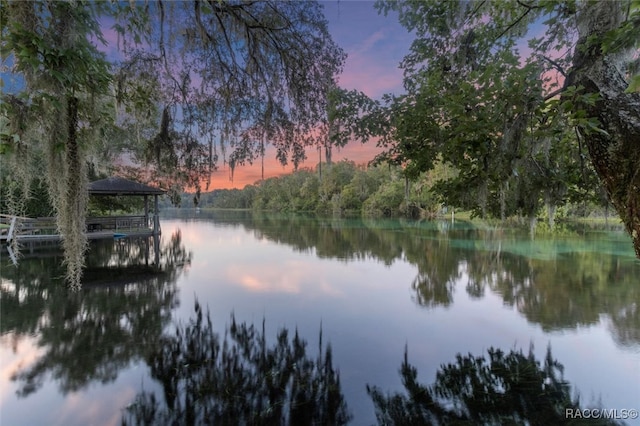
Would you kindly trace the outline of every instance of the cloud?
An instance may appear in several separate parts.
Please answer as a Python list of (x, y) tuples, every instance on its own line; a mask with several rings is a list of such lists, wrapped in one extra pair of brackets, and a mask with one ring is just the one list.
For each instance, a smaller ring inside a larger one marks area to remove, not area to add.
[(344, 49), (348, 56), (346, 62), (343, 73), (339, 78), (340, 85), (344, 88), (350, 90), (359, 90), (373, 98), (379, 98), (385, 93), (402, 91), (402, 72), (398, 67), (401, 60), (408, 52), (413, 37), (399, 23), (394, 13), (384, 16), (379, 15), (372, 2), (332, 2), (323, 2), (325, 9), (325, 15), (329, 22), (329, 29), (335, 42)]
[(1, 405), (5, 405), (7, 401), (11, 396), (12, 386), (6, 385), (12, 382), (12, 377), (19, 372), (25, 370), (37, 362), (43, 352), (38, 346), (34, 338), (28, 338), (12, 332), (2, 336), (0, 340), (1, 345), (0, 350), (0, 379), (4, 384), (0, 392), (0, 397)]
[(250, 271), (239, 265), (230, 265), (227, 271), (227, 277), (230, 281), (234, 282), (250, 292), (254, 292), (267, 293), (271, 292), (282, 293), (300, 293), (301, 287), (301, 283), (306, 277), (305, 271), (298, 267), (293, 263), (284, 268), (279, 265), (254, 265)]
[(356, 53), (369, 53), (371, 49), (375, 47), (376, 43), (385, 39), (384, 30), (378, 30), (372, 34), (361, 43), (360, 49), (357, 49)]
[(331, 284), (325, 275), (325, 271), (317, 264), (313, 262), (290, 260), (281, 265), (272, 263), (254, 264), (250, 270), (238, 264), (230, 265), (226, 271), (227, 278), (232, 282), (253, 293), (281, 293), (314, 296), (322, 295), (334, 298), (344, 297), (344, 292)]
[[(399, 93), (403, 91), (403, 76), (398, 64), (408, 52), (413, 37), (399, 24), (395, 15), (380, 16), (375, 9), (372, 2), (331, 1), (323, 3), (329, 24), (329, 29), (335, 42), (343, 48), (348, 55), (343, 72), (338, 78), (340, 86), (349, 90), (358, 90), (377, 100), (385, 93)], [(219, 164), (219, 170), (212, 174), (212, 189), (233, 188), (241, 188), (261, 180), (262, 176), (262, 165), (259, 159), (252, 164), (236, 167), (232, 182), (230, 171), (227, 165)], [(333, 161), (347, 159), (360, 164), (366, 164), (382, 151), (373, 141), (363, 145), (357, 142), (352, 142), (340, 149), (333, 149)], [(292, 165), (282, 166), (275, 159), (275, 154), (268, 147), (264, 162), (264, 178), (291, 173), (293, 169)], [(315, 169), (318, 162), (318, 152), (310, 147), (306, 152), (307, 159), (300, 167)]]

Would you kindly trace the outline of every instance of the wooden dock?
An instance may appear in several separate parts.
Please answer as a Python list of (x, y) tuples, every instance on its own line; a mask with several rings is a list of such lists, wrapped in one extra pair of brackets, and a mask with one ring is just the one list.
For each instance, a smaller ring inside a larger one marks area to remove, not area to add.
[[(58, 233), (55, 218), (50, 217), (42, 218), (31, 218), (7, 215), (0, 215), (0, 243), (10, 243), (14, 240), (18, 242), (39, 241), (61, 241), (63, 236)], [(154, 234), (154, 228), (150, 226), (148, 216), (119, 216), (89, 217), (86, 221), (86, 235), (88, 239), (95, 239), (118, 238), (140, 236), (149, 236)]]

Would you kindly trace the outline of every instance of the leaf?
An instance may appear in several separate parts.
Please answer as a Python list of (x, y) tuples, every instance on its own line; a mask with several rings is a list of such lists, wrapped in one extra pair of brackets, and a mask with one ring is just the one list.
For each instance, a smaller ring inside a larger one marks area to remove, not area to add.
[(66, 77), (61, 73), (57, 71), (53, 70), (50, 71), (51, 76), (57, 80), (60, 84), (64, 85), (66, 82)]
[(640, 75), (637, 75), (633, 77), (632, 78), (628, 88), (625, 91), (625, 93), (633, 93), (640, 92)]

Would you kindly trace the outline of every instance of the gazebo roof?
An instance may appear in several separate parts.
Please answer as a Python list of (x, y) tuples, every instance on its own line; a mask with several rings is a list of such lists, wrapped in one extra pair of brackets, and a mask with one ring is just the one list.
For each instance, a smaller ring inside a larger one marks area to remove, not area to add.
[(119, 177), (110, 177), (108, 178), (92, 182), (89, 185), (89, 195), (162, 195), (167, 191), (140, 183)]

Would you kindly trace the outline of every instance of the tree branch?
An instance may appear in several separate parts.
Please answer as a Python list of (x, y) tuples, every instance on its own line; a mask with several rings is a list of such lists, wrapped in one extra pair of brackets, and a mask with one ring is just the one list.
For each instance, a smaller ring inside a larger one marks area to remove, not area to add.
[(543, 101), (546, 101), (553, 98), (558, 95), (562, 93), (566, 90), (566, 87), (562, 87), (550, 93), (543, 97)]
[[(524, 19), (529, 13), (532, 9), (533, 8), (527, 8), (526, 11), (513, 22), (504, 29), (495, 39), (497, 41)], [(520, 3), (519, 0), (518, 3)]]
[(544, 55), (540, 55), (542, 58), (548, 62), (559, 72), (566, 78), (567, 76), (567, 74), (561, 66), (555, 61)]
[(540, 5), (536, 6), (528, 4), (525, 3), (520, 0), (517, 0), (517, 3), (528, 10), (541, 9), (545, 6)]

